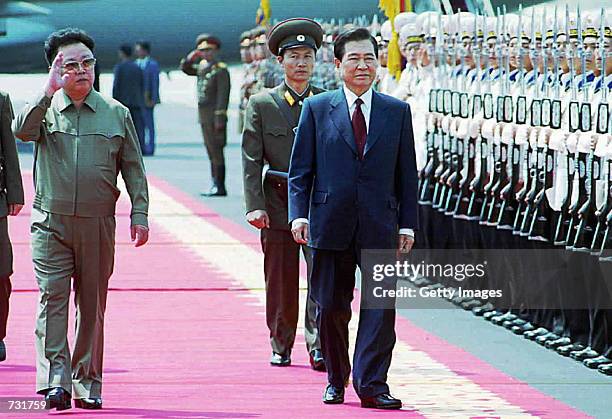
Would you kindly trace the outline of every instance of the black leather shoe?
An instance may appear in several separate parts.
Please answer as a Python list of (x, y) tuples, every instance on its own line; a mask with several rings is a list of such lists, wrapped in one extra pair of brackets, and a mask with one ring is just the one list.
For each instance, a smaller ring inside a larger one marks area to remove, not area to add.
[(492, 310), (494, 311), (490, 311), (483, 314), (483, 318), (488, 321), (492, 321), (492, 319), (502, 315), (502, 313), (497, 310)]
[(486, 313), (494, 311), (494, 309), (491, 303), (486, 303), (486, 304), (472, 309), (472, 313), (477, 316), (484, 316)]
[(207, 192), (205, 192), (201, 193), (202, 196), (207, 197), (222, 197), (227, 196), (227, 192), (225, 188), (226, 187), (219, 187), (215, 185)]
[(75, 399), (74, 402), (76, 408), (85, 409), (95, 410), (102, 409), (102, 399), (100, 398), (84, 398), (82, 399)]
[(345, 391), (344, 387), (336, 387), (328, 384), (325, 390), (323, 397), (323, 403), (328, 404), (340, 404), (344, 403), (344, 395)]
[(517, 335), (521, 335), (528, 331), (532, 331), (536, 328), (530, 323), (524, 323), (526, 324), (512, 326), (512, 328), (510, 329), (513, 333)]
[(271, 365), (276, 366), (282, 367), (291, 365), (291, 360), (289, 355), (279, 354), (273, 352), (270, 362)]
[(310, 364), (313, 370), (320, 371), (326, 371), (326, 368), (322, 354), (323, 353), (319, 350), (313, 350), (310, 354), (309, 361), (310, 359)]
[(557, 340), (561, 337), (553, 332), (549, 332), (535, 337), (535, 342), (543, 346), (548, 342)]
[(518, 318), (517, 317), (517, 316), (509, 312), (500, 315), (492, 318), (491, 322), (498, 325), (502, 325), (504, 321), (512, 321)]
[(583, 364), (587, 367), (592, 369), (596, 369), (601, 365), (603, 365), (608, 364), (612, 362), (612, 360), (603, 355), (595, 358), (590, 358), (583, 361)]
[(516, 326), (522, 327), (523, 326), (527, 324), (528, 322), (522, 319), (518, 318), (517, 319), (510, 321), (506, 321), (501, 325), (507, 329), (511, 330)]
[(373, 397), (365, 398), (361, 398), (361, 407), (365, 408), (388, 409), (390, 410), (395, 409), (401, 409), (402, 405), (402, 401), (393, 397), (389, 393), (384, 393)]
[(6, 359), (6, 347), (3, 341), (1, 339), (0, 342), (0, 362), (5, 361)]
[(573, 359), (581, 362), (587, 359), (591, 358), (595, 358), (599, 356), (600, 354), (595, 351), (590, 347), (588, 347), (584, 349), (583, 350), (571, 352), (569, 356)]
[(541, 336), (546, 334), (549, 333), (547, 329), (541, 327), (534, 330), (525, 332), (523, 335), (523, 337), (529, 340), (535, 340)]
[(64, 410), (70, 409), (72, 407), (71, 400), (71, 395), (67, 391), (62, 388), (55, 388), (48, 390), (45, 396), (45, 400), (46, 404), (45, 409), (55, 409), (59, 411)]
[(598, 367), (598, 371), (606, 375), (612, 376), (612, 363), (608, 364), (601, 365)]
[(575, 344), (570, 344), (563, 346), (558, 347), (556, 348), (556, 352), (563, 356), (570, 356), (570, 353), (577, 351), (579, 351), (585, 349), (584, 345), (577, 343), (573, 343)]
[(555, 340), (550, 340), (544, 343), (545, 347), (551, 349), (556, 349), (563, 346), (570, 345), (572, 340), (568, 337), (561, 337)]
[(464, 301), (460, 306), (465, 310), (470, 311), (474, 309), (474, 308), (481, 307), (483, 306), (482, 302), (481, 302), (477, 300), (467, 300), (469, 301)]

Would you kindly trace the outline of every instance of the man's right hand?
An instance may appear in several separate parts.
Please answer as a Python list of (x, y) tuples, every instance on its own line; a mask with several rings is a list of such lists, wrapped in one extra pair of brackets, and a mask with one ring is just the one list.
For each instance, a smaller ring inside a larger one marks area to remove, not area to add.
[(309, 237), (309, 227), (308, 223), (300, 222), (294, 222), (291, 229), (293, 237), (295, 242), (299, 244), (307, 244)]
[(52, 97), (55, 93), (57, 91), (63, 88), (70, 79), (76, 77), (76, 74), (73, 72), (67, 72), (66, 74), (62, 74), (62, 71), (64, 60), (63, 52), (58, 52), (50, 68), (47, 81), (44, 88), (44, 92), (47, 97)]
[(202, 58), (202, 53), (201, 51), (196, 49), (190, 52), (187, 57), (187, 61), (192, 62), (196, 61), (198, 59)]
[(269, 228), (270, 224), (269, 217), (265, 210), (255, 210), (246, 214), (247, 221), (253, 226), (259, 229)]

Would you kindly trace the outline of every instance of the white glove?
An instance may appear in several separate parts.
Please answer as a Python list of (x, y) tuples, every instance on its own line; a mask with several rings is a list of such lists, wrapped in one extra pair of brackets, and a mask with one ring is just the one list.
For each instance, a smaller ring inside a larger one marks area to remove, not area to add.
[(566, 140), (566, 144), (567, 148), (570, 153), (575, 153), (577, 148), (578, 141), (578, 137), (576, 133), (570, 133), (567, 138)]
[(530, 134), (530, 126), (529, 126), (525, 124), (519, 124), (516, 130), (515, 139), (515, 144), (518, 145), (524, 145), (528, 143), (528, 139)]
[(435, 131), (436, 123), (436, 114), (434, 113), (429, 113), (426, 120), (427, 122), (427, 130), (430, 134), (431, 133)]
[(608, 147), (607, 148), (606, 157), (610, 160), (612, 160), (612, 138), (610, 138), (611, 136), (609, 135)]
[(583, 153), (587, 154), (591, 152), (593, 144), (593, 140), (592, 135), (589, 131), (584, 133), (580, 133), (578, 136), (578, 140), (577, 149), (579, 153)]
[(470, 121), (467, 119), (462, 119), (464, 118), (460, 119), (458, 128), (457, 132), (457, 136), (462, 139), (467, 140), (471, 137), (469, 136), (470, 132)]
[(469, 132), (470, 138), (476, 138), (480, 135), (481, 129), (481, 127), (483, 123), (484, 122), (482, 118), (476, 118), (478, 119), (474, 119), (469, 122)]
[(441, 127), (443, 132), (447, 134), (449, 133), (451, 118), (449, 115), (447, 115), (443, 117), (441, 121)]
[(483, 122), (481, 129), (481, 133), (482, 137), (489, 140), (493, 139), (495, 126), (497, 124), (495, 120), (493, 119), (488, 119)]
[(459, 118), (453, 117), (451, 117), (449, 129), (450, 135), (453, 137), (457, 137), (457, 133), (458, 129)]
[(608, 147), (609, 139), (609, 135), (607, 134), (595, 134), (593, 136), (596, 138), (597, 142), (595, 148), (595, 155), (601, 157), (605, 157), (607, 149), (610, 147)]
[(501, 137), (501, 142), (505, 144), (511, 145), (513, 142), (515, 138), (515, 126), (512, 124), (505, 124), (502, 130)]
[(558, 129), (554, 129), (556, 130), (552, 130), (549, 140), (549, 148), (561, 152), (565, 152), (566, 148), (565, 143), (567, 134), (564, 130)]
[(538, 136), (538, 147), (544, 147), (548, 144), (548, 140), (550, 135), (550, 128), (545, 127), (541, 127), (539, 131)]
[(501, 124), (496, 124), (494, 128), (493, 137), (493, 139), (495, 144), (498, 145), (501, 143)]
[(532, 149), (538, 148), (537, 147), (537, 142), (539, 134), (539, 127), (532, 127), (532, 128), (529, 134), (529, 142)]

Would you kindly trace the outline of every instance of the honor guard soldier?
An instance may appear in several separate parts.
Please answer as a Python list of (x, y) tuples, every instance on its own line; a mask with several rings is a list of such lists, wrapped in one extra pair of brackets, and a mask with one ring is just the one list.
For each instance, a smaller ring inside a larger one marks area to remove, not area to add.
[(7, 216), (17, 216), (24, 205), (24, 194), (15, 140), (11, 128), (13, 117), (13, 111), (10, 99), (6, 93), (0, 92), (0, 363), (6, 359), (6, 348), (3, 341), (6, 336), (9, 310), (9, 299), (11, 292), (10, 276), (13, 272), (13, 261), (11, 244), (9, 238)]
[[(295, 18), (282, 21), (270, 30), (268, 41), (269, 48), (284, 70), (284, 81), (274, 88), (258, 93), (250, 98), (246, 111), (242, 143), (244, 184), (247, 222), (261, 230), (261, 241), (264, 254), (264, 270), (266, 286), (266, 314), (273, 354), (270, 363), (275, 366), (285, 366), (291, 363), (291, 353), (295, 338), (298, 319), (299, 284), (299, 256), (300, 246), (294, 242), (288, 222), (288, 204), (287, 175), (292, 147), (303, 101), (307, 98), (323, 91), (309, 83), (314, 68), (316, 52), (322, 43), (323, 31), (319, 24), (309, 19)], [(321, 353), (316, 320), (317, 308), (308, 292), (305, 317), (305, 334), (311, 365), (316, 370), (324, 370), (325, 366)], [(311, 255), (309, 247), (301, 246), (308, 265), (308, 280), (310, 280)], [(269, 164), (269, 170), (264, 170), (264, 164)]]
[(181, 60), (181, 70), (188, 75), (197, 76), (197, 89), (199, 120), (201, 127), (205, 145), (211, 165), (211, 174), (213, 185), (209, 191), (202, 194), (204, 196), (227, 196), (225, 185), (226, 168), (224, 157), (224, 150), (227, 140), (227, 112), (230, 90), (230, 76), (226, 64), (217, 60), (217, 54), (221, 46), (219, 39), (209, 34), (200, 34), (196, 40), (196, 49), (190, 52), (187, 57)]
[(397, 80), (395, 79), (395, 75), (391, 74), (387, 66), (388, 60), (388, 46), (392, 36), (391, 20), (386, 20), (381, 26), (379, 44), (379, 54), (380, 70), (379, 81), (377, 87), (379, 92), (390, 95), (397, 87)]

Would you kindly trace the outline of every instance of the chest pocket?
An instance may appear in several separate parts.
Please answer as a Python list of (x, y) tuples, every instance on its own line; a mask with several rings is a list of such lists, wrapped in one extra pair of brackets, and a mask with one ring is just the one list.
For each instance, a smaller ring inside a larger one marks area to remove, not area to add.
[(287, 135), (288, 131), (287, 127), (281, 126), (269, 126), (271, 127), (266, 127), (264, 131), (266, 135), (276, 137), (283, 137)]
[(117, 156), (123, 140), (122, 133), (116, 131), (110, 131), (90, 133), (84, 133), (80, 135), (78, 147), (79, 147), (78, 156), (79, 164), (83, 166), (90, 167), (95, 166), (111, 168), (115, 168)]

